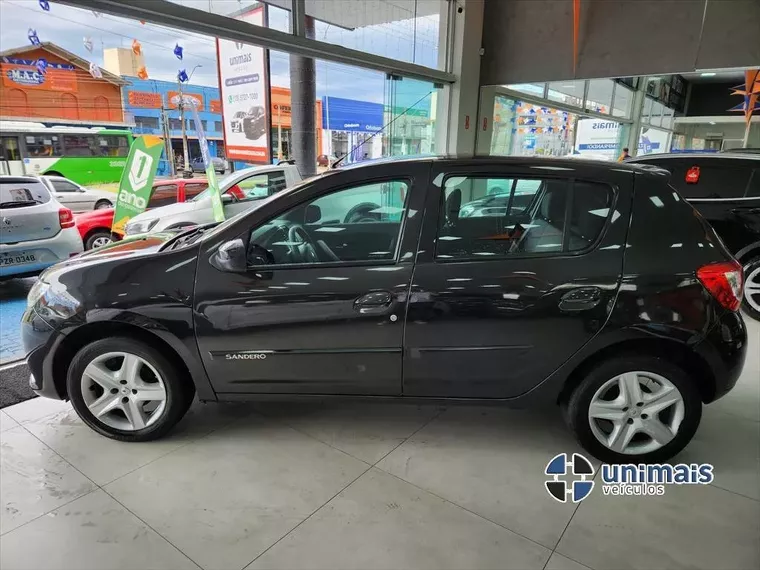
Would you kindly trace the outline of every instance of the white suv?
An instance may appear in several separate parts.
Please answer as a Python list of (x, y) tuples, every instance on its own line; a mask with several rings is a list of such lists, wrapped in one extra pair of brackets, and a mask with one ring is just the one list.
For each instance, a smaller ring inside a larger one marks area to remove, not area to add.
[(82, 240), (76, 228), (71, 210), (62, 206), (51, 194), (47, 187), (35, 177), (7, 176), (0, 176), (0, 280), (15, 277), (35, 275), (50, 266), (83, 251)]

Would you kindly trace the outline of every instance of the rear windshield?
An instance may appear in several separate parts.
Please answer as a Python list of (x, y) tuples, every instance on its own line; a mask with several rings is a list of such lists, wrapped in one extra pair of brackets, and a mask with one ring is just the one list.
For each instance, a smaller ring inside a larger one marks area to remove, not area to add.
[(48, 190), (41, 182), (32, 180), (7, 178), (0, 178), (0, 208), (14, 208), (42, 204), (50, 201), (51, 196)]

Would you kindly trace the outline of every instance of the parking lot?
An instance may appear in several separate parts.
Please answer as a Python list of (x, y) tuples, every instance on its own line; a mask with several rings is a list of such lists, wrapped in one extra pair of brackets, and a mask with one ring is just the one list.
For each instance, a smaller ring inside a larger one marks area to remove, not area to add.
[(38, 398), (0, 410), (2, 422), (2, 517), (0, 562), (4, 568), (200, 568), (213, 569), (276, 568), (531, 568), (541, 569), (665, 568), (748, 569), (760, 564), (760, 326), (747, 318), (750, 335), (749, 359), (737, 389), (706, 409), (696, 438), (673, 462), (715, 464), (715, 481), (708, 486), (670, 485), (660, 497), (611, 497), (596, 489), (581, 504), (558, 504), (544, 489), (546, 463), (559, 452), (581, 451), (556, 413), (486, 408), (321, 402), (311, 403), (196, 405), (170, 436), (158, 442), (125, 444), (103, 438), (82, 424), (67, 403)]

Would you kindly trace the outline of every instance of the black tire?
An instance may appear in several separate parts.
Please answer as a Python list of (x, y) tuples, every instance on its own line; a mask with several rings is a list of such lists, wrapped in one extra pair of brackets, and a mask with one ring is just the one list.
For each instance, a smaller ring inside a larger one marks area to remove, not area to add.
[[(745, 280), (749, 280), (751, 275), (755, 283), (760, 284), (760, 258), (754, 258), (744, 265), (744, 272)], [(742, 308), (746, 314), (755, 320), (760, 321), (760, 311), (751, 306), (748, 297), (747, 290), (745, 287), (745, 292), (742, 304)], [(760, 303), (760, 290), (753, 290), (753, 298), (756, 304)]]
[[(565, 417), (576, 438), (586, 451), (601, 461), (608, 463), (654, 463), (667, 461), (677, 454), (691, 441), (700, 423), (702, 411), (702, 403), (699, 391), (694, 381), (681, 368), (662, 358), (650, 356), (621, 355), (602, 362), (593, 368), (575, 389), (566, 404)], [(624, 454), (611, 450), (599, 441), (592, 431), (588, 417), (589, 406), (596, 391), (607, 381), (628, 371), (642, 371), (655, 373), (669, 380), (680, 392), (684, 402), (684, 417), (674, 438), (664, 446), (654, 451), (643, 454)]]
[[(93, 342), (79, 350), (70, 364), (67, 376), (67, 390), (68, 396), (77, 414), (88, 426), (101, 435), (120, 441), (131, 442), (149, 441), (162, 437), (183, 417), (192, 403), (196, 387), (187, 379), (182, 379), (175, 366), (159, 352), (145, 343), (128, 337), (112, 337)], [(166, 392), (166, 407), (161, 417), (151, 425), (139, 430), (131, 431), (120, 430), (107, 425), (96, 418), (87, 407), (81, 392), (81, 378), (86, 367), (93, 359), (109, 352), (126, 352), (137, 355), (150, 363), (158, 372), (164, 381)]]
[(90, 250), (95, 248), (95, 242), (99, 239), (106, 238), (113, 241), (111, 233), (109, 230), (99, 230), (89, 234), (86, 239), (84, 243), (85, 250)]
[(108, 208), (113, 207), (113, 203), (110, 201), (106, 199), (102, 199), (97, 201), (94, 206), (95, 210)]

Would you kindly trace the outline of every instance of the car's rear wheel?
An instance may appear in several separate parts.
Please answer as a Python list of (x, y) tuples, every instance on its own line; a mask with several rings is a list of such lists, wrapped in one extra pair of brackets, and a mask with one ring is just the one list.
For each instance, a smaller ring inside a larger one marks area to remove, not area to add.
[(186, 380), (182, 381), (176, 367), (157, 351), (143, 342), (126, 337), (114, 337), (93, 342), (80, 350), (75, 356), (69, 368), (67, 379), (68, 395), (76, 412), (87, 425), (97, 432), (107, 437), (123, 441), (146, 441), (159, 438), (172, 428), (186, 413), (194, 394), (194, 386)]
[(744, 276), (745, 280), (744, 289), (744, 297), (742, 307), (746, 313), (754, 319), (760, 321), (760, 258), (755, 258), (748, 263), (744, 268)]
[(113, 206), (112, 202), (106, 199), (102, 199), (104, 200), (100, 200), (95, 204), (94, 209), (96, 210), (110, 208)]
[(566, 419), (581, 445), (595, 457), (607, 463), (646, 463), (667, 461), (683, 449), (694, 436), (701, 418), (702, 403), (697, 386), (682, 369), (659, 357), (629, 356), (614, 358), (603, 362), (592, 369), (575, 389), (567, 402)]
[(87, 236), (86, 240), (84, 245), (86, 250), (94, 249), (108, 245), (113, 242), (111, 232), (106, 230), (94, 232)]

